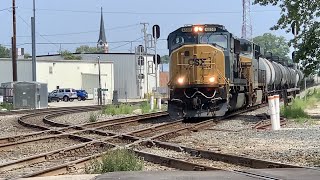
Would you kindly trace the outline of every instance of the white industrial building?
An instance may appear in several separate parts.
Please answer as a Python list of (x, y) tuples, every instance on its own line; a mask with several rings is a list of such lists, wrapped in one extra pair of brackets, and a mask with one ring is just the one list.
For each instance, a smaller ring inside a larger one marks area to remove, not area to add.
[[(95, 54), (90, 53), (78, 54), (77, 55), (81, 56), (83, 60), (90, 62), (97, 62), (99, 56), (101, 62), (112, 62), (114, 69), (113, 73), (114, 75), (114, 88), (118, 93), (118, 99), (131, 99), (144, 98), (147, 93), (152, 93), (153, 88), (154, 90), (156, 85), (155, 76), (155, 66), (153, 63), (153, 56), (149, 55), (146, 57), (144, 57), (144, 64), (141, 66), (138, 65), (138, 56), (133, 53), (99, 53)], [(61, 59), (61, 55), (46, 55), (44, 56), (38, 56), (36, 60), (43, 61), (53, 61)], [(139, 78), (139, 74), (143, 74), (143, 78)], [(159, 83), (159, 77), (158, 79), (158, 85)], [(159, 76), (159, 70), (158, 73)]]
[[(46, 83), (48, 84), (48, 91), (52, 91), (58, 87), (61, 88), (66, 88), (85, 89), (92, 98), (94, 89), (99, 87), (98, 78), (98, 66), (97, 62), (82, 60), (62, 60), (61, 58), (58, 60), (37, 60), (37, 82)], [(103, 89), (109, 89), (108, 98), (111, 99), (112, 97), (112, 92), (114, 88), (113, 63), (111, 62), (101, 62), (101, 84)], [(30, 59), (26, 60), (20, 58), (17, 62), (18, 81), (32, 81), (32, 63)], [(12, 63), (11, 59), (0, 59), (0, 83), (11, 82), (12, 80)]]
[[(155, 68), (152, 56), (144, 57), (147, 61), (141, 66), (138, 65), (137, 56), (133, 53), (103, 53), (99, 54), (76, 54), (82, 57), (82, 60), (65, 60), (59, 55), (53, 55), (37, 56), (37, 82), (46, 83), (48, 84), (48, 90), (51, 91), (58, 87), (63, 88), (85, 89), (92, 97), (93, 89), (99, 87), (98, 80), (98, 57), (100, 57), (101, 67), (101, 82), (103, 89), (108, 89), (108, 97), (111, 98), (115, 89), (118, 93), (118, 99), (131, 99), (144, 98), (147, 93), (152, 93), (152, 91), (155, 87)], [(17, 61), (18, 81), (32, 81), (32, 63), (31, 59), (19, 59)], [(12, 64), (11, 59), (0, 59), (0, 83), (8, 82), (12, 82)]]

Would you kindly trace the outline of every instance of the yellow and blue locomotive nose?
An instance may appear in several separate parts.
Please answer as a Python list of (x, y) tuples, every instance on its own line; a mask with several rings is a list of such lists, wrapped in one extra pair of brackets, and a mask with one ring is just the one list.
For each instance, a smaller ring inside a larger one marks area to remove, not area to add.
[(178, 86), (203, 85), (217, 86), (222, 85), (226, 83), (225, 79), (225, 59), (224, 55), (223, 50), (219, 48), (212, 45), (204, 44), (199, 44), (195, 45), (185, 45), (171, 53), (171, 58), (172, 60), (170, 64), (170, 81), (169, 85)]
[(168, 109), (170, 114), (176, 114), (177, 111), (182, 117), (204, 117), (222, 115), (227, 111), (227, 107), (225, 104), (227, 96), (226, 95), (227, 90), (225, 89), (227, 81), (225, 75), (225, 58), (223, 50), (210, 44), (195, 44), (193, 45), (185, 45), (171, 53), (170, 74), (170, 80), (169, 84), (170, 92), (170, 101)]

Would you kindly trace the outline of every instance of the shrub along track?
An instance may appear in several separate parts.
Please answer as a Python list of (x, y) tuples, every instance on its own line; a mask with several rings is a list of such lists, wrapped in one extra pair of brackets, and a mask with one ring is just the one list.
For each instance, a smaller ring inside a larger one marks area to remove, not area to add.
[[(268, 168), (272, 167), (283, 168), (291, 168), (295, 166), (230, 155), (190, 148), (168, 143), (162, 142), (161, 141), (187, 133), (191, 131), (196, 131), (205, 127), (217, 124), (218, 120), (222, 120), (235, 115), (252, 110), (257, 107), (237, 112), (225, 117), (214, 120), (209, 120), (196, 123), (183, 124), (182, 120), (177, 120), (160, 124), (147, 127), (129, 132), (119, 133), (114, 131), (125, 126), (150, 121), (154, 118), (159, 118), (168, 117), (166, 113), (160, 113), (150, 114), (146, 116), (137, 116), (85, 124), (76, 126), (61, 124), (52, 121), (49, 119), (64, 114), (60, 113), (48, 115), (44, 118), (45, 128), (48, 128), (47, 124), (60, 127), (60, 129), (48, 130), (43, 131), (38, 134), (26, 135), (27, 140), (22, 140), (18, 138), (18, 143), (25, 143), (29, 141), (37, 141), (42, 138), (31, 139), (33, 135), (37, 137), (41, 134), (49, 133), (49, 136), (75, 138), (79, 139), (82, 143), (34, 156), (10, 162), (0, 165), (0, 175), (5, 177), (16, 176), (30, 177), (62, 174), (71, 173), (87, 164), (94, 158), (100, 158), (106, 150), (122, 147), (130, 148), (138, 155), (151, 162), (183, 170), (234, 170), (240, 173), (246, 173), (242, 170), (249, 168)], [(29, 125), (34, 128), (43, 129), (43, 124)], [(171, 152), (176, 152), (175, 156), (165, 155)], [(8, 144), (3, 144), (0, 148), (6, 146)], [(0, 140), (0, 142), (6, 142), (6, 140)]]

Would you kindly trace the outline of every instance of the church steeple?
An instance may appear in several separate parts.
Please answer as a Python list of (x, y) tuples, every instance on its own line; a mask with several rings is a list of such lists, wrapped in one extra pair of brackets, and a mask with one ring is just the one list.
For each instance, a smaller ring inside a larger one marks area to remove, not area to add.
[(104, 53), (108, 53), (108, 44), (106, 40), (105, 30), (104, 25), (103, 15), (102, 6), (101, 8), (101, 15), (100, 26), (99, 39), (97, 43), (97, 47), (103, 48), (104, 52)]

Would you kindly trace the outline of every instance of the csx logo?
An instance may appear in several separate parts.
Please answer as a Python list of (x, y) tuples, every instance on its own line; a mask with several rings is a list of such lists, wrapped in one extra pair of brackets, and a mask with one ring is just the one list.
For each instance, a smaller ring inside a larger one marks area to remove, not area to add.
[(203, 66), (204, 64), (204, 60), (205, 62), (206, 58), (195, 58), (193, 59), (189, 59), (188, 64), (194, 66)]

